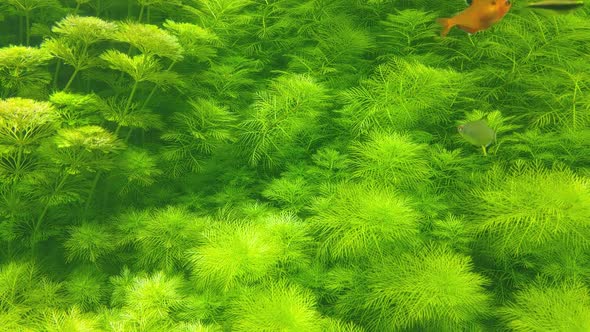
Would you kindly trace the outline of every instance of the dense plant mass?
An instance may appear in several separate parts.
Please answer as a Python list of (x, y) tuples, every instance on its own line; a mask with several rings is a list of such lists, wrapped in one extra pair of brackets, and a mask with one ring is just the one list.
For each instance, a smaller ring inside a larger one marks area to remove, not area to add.
[[(590, 6), (562, 15), (532, 11), (517, 1), (503, 20), (489, 29), (470, 36), (456, 28), (443, 40), (435, 20), (465, 9), (465, 1), (340, 0), (5, 0), (0, 5), (0, 331), (357, 331), (590, 331)], [(457, 125), (485, 119), (497, 136), (486, 152), (457, 133)]]

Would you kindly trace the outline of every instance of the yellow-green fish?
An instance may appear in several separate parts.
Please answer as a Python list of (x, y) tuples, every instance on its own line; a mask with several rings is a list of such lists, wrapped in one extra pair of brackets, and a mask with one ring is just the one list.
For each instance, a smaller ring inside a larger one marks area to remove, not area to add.
[(566, 0), (546, 0), (527, 4), (527, 8), (549, 10), (555, 12), (568, 12), (575, 9), (580, 8), (584, 6), (584, 1)]
[(494, 130), (488, 126), (486, 120), (481, 119), (476, 121), (472, 121), (458, 126), (457, 129), (461, 136), (465, 139), (472, 144), (477, 146), (481, 146), (483, 151), (484, 155), (487, 155), (487, 151), (486, 148), (496, 140), (496, 134)]

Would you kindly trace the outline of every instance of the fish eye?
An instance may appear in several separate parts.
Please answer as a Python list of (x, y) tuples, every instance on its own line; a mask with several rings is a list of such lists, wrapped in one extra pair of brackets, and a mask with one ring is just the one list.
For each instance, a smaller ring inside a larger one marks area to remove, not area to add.
[(510, 0), (506, 0), (505, 3), (505, 5), (510, 5), (511, 3), (511, 1)]

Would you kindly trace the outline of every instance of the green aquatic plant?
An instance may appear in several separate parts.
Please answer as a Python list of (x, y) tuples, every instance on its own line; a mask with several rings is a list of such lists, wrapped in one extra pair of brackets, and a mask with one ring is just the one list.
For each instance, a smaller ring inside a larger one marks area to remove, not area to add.
[(81, 225), (70, 227), (68, 239), (63, 243), (66, 250), (68, 261), (78, 260), (85, 261), (92, 263), (96, 263), (101, 258), (103, 258), (114, 251), (116, 247), (116, 241), (112, 241), (115, 237), (112, 233), (102, 225), (91, 223), (85, 223)]
[(299, 219), (293, 215), (288, 213), (283, 213), (279, 215), (270, 215), (262, 221), (267, 230), (277, 241), (280, 245), (279, 259), (278, 261), (279, 265), (283, 270), (284, 274), (303, 270), (311, 265), (313, 255), (315, 247), (314, 241), (305, 222)]
[(133, 131), (139, 129), (145, 132), (145, 131), (164, 128), (164, 124), (160, 115), (152, 111), (151, 109), (143, 108), (139, 104), (134, 102), (130, 103), (126, 99), (122, 98), (111, 97), (100, 101), (100, 106), (99, 111), (105, 120), (116, 123), (119, 130), (124, 127), (129, 128), (125, 137), (125, 141), (129, 140)]
[(129, 244), (136, 248), (141, 258), (136, 263), (143, 268), (155, 267), (162, 270), (171, 271), (184, 265), (189, 257), (184, 253), (205, 240), (200, 233), (204, 230), (206, 221), (181, 207), (168, 206), (169, 207), (151, 212), (128, 212), (117, 218), (118, 222), (118, 227), (123, 235), (122, 244)]
[(448, 248), (440, 248), (429, 246), (415, 253), (408, 253), (398, 256), (389, 256), (385, 264), (380, 262), (368, 276), (368, 291), (366, 300), (361, 306), (369, 312), (365, 318), (372, 330), (389, 331), (411, 328), (431, 328), (441, 331), (454, 331), (476, 327), (478, 319), (484, 318), (488, 312), (491, 298), (484, 288), (490, 281), (473, 271), (473, 265), (469, 257), (457, 254)]
[(148, 152), (148, 151), (136, 148), (130, 148), (123, 152), (118, 159), (116, 168), (117, 170), (113, 176), (116, 179), (122, 179), (119, 193), (124, 194), (134, 191), (141, 191), (141, 190), (151, 186), (158, 181), (163, 172), (157, 165), (157, 159)]
[(133, 99), (137, 86), (140, 82), (150, 82), (162, 87), (178, 83), (180, 81), (178, 76), (174, 73), (163, 69), (160, 62), (157, 58), (143, 54), (131, 57), (117, 50), (108, 50), (100, 56), (108, 65), (112, 69), (128, 74), (133, 80), (132, 92), (128, 100), (129, 104)]
[(157, 322), (166, 321), (175, 308), (182, 304), (184, 296), (181, 292), (183, 286), (183, 279), (176, 275), (168, 275), (162, 272), (156, 272), (151, 275), (144, 277), (136, 277), (127, 288), (123, 310), (125, 323), (131, 328), (140, 329), (157, 326)]
[(279, 77), (271, 83), (267, 90), (259, 93), (254, 103), (245, 118), (240, 124), (240, 143), (243, 147), (249, 163), (256, 166), (261, 165), (268, 167), (273, 167), (284, 154), (299, 148), (306, 149), (313, 141), (318, 139), (320, 110), (327, 106), (328, 95), (326, 89), (307, 75), (284, 75)]
[(535, 257), (529, 256), (529, 261), (532, 268), (540, 272), (542, 276), (548, 280), (559, 282), (566, 282), (574, 280), (583, 280), (590, 276), (590, 267), (589, 263), (590, 257), (584, 248), (576, 247), (572, 247), (560, 241), (554, 241), (555, 244), (535, 253)]
[[(462, 191), (458, 190), (464, 183), (462, 183), (462, 177), (468, 170), (471, 166), (467, 158), (465, 157), (460, 149), (448, 150), (440, 145), (436, 144), (433, 148), (430, 162), (432, 187), (436, 190), (437, 194), (442, 195), (447, 195), (450, 197), (462, 196)], [(450, 198), (449, 200), (453, 202), (458, 200)]]
[(190, 81), (197, 88), (205, 90), (215, 100), (222, 100), (233, 108), (239, 109), (248, 106), (251, 101), (251, 96), (254, 95), (253, 87), (257, 86), (257, 80), (255, 80), (255, 74), (261, 70), (256, 62), (248, 58), (236, 56), (237, 57), (225, 57), (217, 62), (212, 63), (208, 69), (200, 73)]
[(282, 248), (281, 242), (264, 228), (259, 226), (241, 223), (239, 224), (218, 224), (208, 229), (203, 235), (206, 242), (190, 251), (190, 267), (199, 286), (204, 289), (213, 288), (226, 292), (232, 292), (246, 285), (254, 284), (270, 274), (274, 269), (281, 256)]
[(44, 68), (52, 56), (46, 50), (32, 47), (18, 46), (10, 46), (8, 47), (0, 48), (0, 85), (2, 89), (0, 94), (0, 98), (4, 98), (18, 96), (25, 97), (30, 94), (35, 94), (36, 91), (41, 90), (50, 82), (50, 74)]
[(278, 282), (263, 286), (261, 290), (247, 290), (243, 295), (233, 302), (230, 308), (231, 322), (232, 330), (237, 331), (270, 330), (293, 331), (323, 331), (319, 312), (315, 311), (316, 302), (312, 293), (295, 285), (289, 285), (287, 282)]
[[(287, 17), (283, 21), (289, 22), (296, 19), (303, 22), (296, 36), (305, 35), (306, 39), (299, 37), (289, 41), (289, 51), (288, 55), (290, 59), (288, 68), (292, 71), (318, 75), (330, 87), (335, 86), (339, 88), (355, 84), (358, 76), (368, 71), (369, 64), (364, 56), (375, 49), (375, 40), (365, 27), (359, 26), (350, 15), (343, 14), (348, 8), (332, 8), (342, 6), (337, 3), (328, 5), (328, 4), (309, 6), (304, 5), (299, 8), (301, 12), (295, 18)], [(325, 12), (333, 12), (334, 17), (328, 16)]]
[(220, 36), (223, 40), (235, 38), (239, 36), (243, 36), (251, 20), (251, 15), (248, 10), (256, 3), (251, 0), (187, 0), (183, 5), (183, 9), (190, 15), (189, 17), (198, 21), (200, 26), (205, 26), (211, 28), (213, 32)]
[(576, 247), (588, 247), (590, 211), (590, 195), (588, 179), (577, 175), (565, 167), (545, 168), (539, 165), (519, 163), (510, 172), (503, 172), (504, 180), (492, 181), (487, 185), (477, 189), (473, 193), (480, 203), (474, 211), (473, 229), (494, 247), (494, 254), (500, 256), (531, 254), (556, 241), (566, 241)]
[[(40, 199), (44, 205), (33, 227), (32, 240), (36, 241), (43, 221), (51, 205), (58, 205), (81, 200), (78, 192), (68, 192), (67, 185), (71, 177), (104, 171), (112, 168), (114, 157), (124, 146), (115, 136), (100, 126), (86, 126), (77, 128), (65, 128), (60, 130), (51, 142), (47, 142), (41, 152), (56, 168), (57, 176), (50, 178), (40, 178), (38, 185), (42, 186), (44, 191), (39, 192)], [(93, 183), (90, 189), (90, 198), (96, 188), (96, 183)]]
[(282, 177), (272, 181), (262, 193), (263, 196), (278, 203), (286, 211), (298, 212), (307, 207), (311, 200), (312, 190), (313, 189), (309, 183), (302, 177), (289, 178), (287, 177)]
[(546, 79), (536, 78), (535, 87), (526, 93), (543, 102), (542, 106), (531, 114), (533, 118), (535, 126), (542, 127), (554, 125), (575, 131), (584, 128), (590, 124), (590, 95), (586, 92), (590, 86), (590, 79), (583, 60), (572, 61), (564, 68), (547, 66), (545, 69), (552, 78), (548, 83)]
[(430, 51), (435, 45), (435, 41), (433, 37), (437, 28), (435, 20), (436, 16), (432, 13), (428, 13), (420, 10), (412, 9), (397, 10), (394, 14), (387, 14), (386, 19), (381, 22), (384, 32), (380, 35), (381, 43), (386, 49), (388, 56), (393, 55), (397, 56), (408, 55), (420, 55), (427, 56)]
[[(586, 8), (561, 16), (537, 15), (517, 3), (499, 25), (473, 35), (458, 33), (441, 40), (435, 19), (466, 8), (459, 2), (357, 0), (173, 0), (70, 0), (58, 1), (0, 0), (0, 314), (1, 329), (16, 331), (194, 331), (254, 330), (325, 331), (376, 331), (585, 330), (585, 281), (590, 274), (587, 219), (590, 140), (588, 109), (590, 26)], [(484, 119), (497, 136), (484, 159), (457, 131), (457, 126)]]
[[(140, 51), (144, 55), (148, 57), (155, 56), (169, 59), (174, 62), (179, 61), (183, 58), (183, 48), (179, 43), (178, 38), (167, 31), (155, 25), (148, 24), (144, 24), (128, 21), (119, 24), (116, 32), (113, 37), (114, 40), (126, 43)], [(130, 55), (128, 51), (127, 55)]]
[(371, 256), (383, 257), (394, 251), (420, 244), (418, 224), (420, 216), (413, 206), (411, 200), (387, 189), (365, 187), (361, 185), (344, 184), (335, 188), (334, 192), (317, 200), (312, 208), (315, 215), (310, 219), (310, 225), (320, 242), (319, 252), (325, 260), (342, 260), (353, 261)]
[[(21, 37), (21, 42), (28, 46), (30, 45), (31, 29), (31, 20), (33, 12), (39, 9), (50, 7), (51, 8), (60, 8), (61, 6), (58, 0), (6, 0), (6, 5), (12, 10), (20, 17), (24, 17), (24, 23), (21, 19), (19, 22), (19, 34)], [(23, 38), (23, 30), (24, 32), (24, 41)]]
[(352, 147), (350, 162), (353, 175), (377, 186), (387, 186), (399, 189), (409, 189), (413, 190), (420, 186), (427, 185), (432, 172), (429, 163), (429, 157), (426, 145), (413, 142), (412, 138), (407, 135), (395, 133), (385, 133), (373, 132), (369, 134), (367, 142), (359, 142)]
[(10, 99), (0, 100), (0, 177), (11, 183), (20, 179), (34, 171), (38, 162), (35, 152), (45, 139), (51, 136), (57, 128), (58, 119), (55, 108), (49, 103), (20, 98), (8, 98)]
[(64, 283), (64, 288), (69, 302), (77, 304), (82, 309), (87, 311), (105, 302), (107, 293), (106, 284), (106, 275), (100, 271), (97, 267), (91, 265), (87, 266), (82, 265), (77, 267), (74, 272), (72, 272)]
[(163, 23), (163, 27), (171, 32), (178, 39), (178, 43), (183, 47), (185, 57), (192, 57), (201, 62), (211, 62), (217, 54), (217, 48), (222, 45), (219, 37), (215, 35), (212, 31), (195, 24), (176, 22), (171, 20), (167, 20)]
[(172, 119), (173, 127), (161, 136), (165, 144), (162, 154), (163, 159), (171, 163), (171, 175), (175, 177), (180, 176), (188, 172), (197, 172), (201, 171), (205, 160), (225, 143), (235, 141), (234, 135), (231, 131), (236, 120), (235, 115), (228, 111), (228, 109), (208, 99), (197, 99), (188, 102), (190, 109), (186, 111), (173, 114)]
[[(166, 88), (170, 86), (180, 87), (183, 82), (177, 74), (170, 70), (174, 64), (182, 59), (183, 49), (175, 36), (156, 26), (131, 22), (120, 23), (117, 32), (113, 35), (113, 39), (130, 45), (126, 54), (115, 49), (110, 49), (101, 54), (100, 58), (106, 62), (108, 67), (121, 73), (120, 80), (124, 73), (132, 78), (133, 84), (129, 95), (121, 112), (123, 118), (136, 107), (140, 113), (145, 109), (157, 88)], [(155, 83), (149, 95), (140, 106), (133, 106), (134, 99), (141, 81)], [(167, 69), (163, 69), (163, 59), (172, 60)], [(142, 54), (131, 56), (133, 48), (139, 50)], [(118, 134), (121, 127), (120, 123), (114, 133)]]
[(139, 15), (137, 21), (142, 22), (145, 12), (145, 19), (147, 23), (150, 23), (151, 17), (151, 10), (155, 8), (165, 8), (173, 6), (179, 8), (183, 2), (180, 0), (136, 0), (140, 6), (140, 10)]
[(0, 312), (8, 312), (11, 310), (23, 314), (30, 310), (30, 301), (31, 289), (36, 287), (38, 282), (38, 270), (34, 263), (25, 261), (21, 262), (14, 261), (3, 264), (0, 268)]
[(402, 58), (396, 58), (384, 64), (378, 66), (369, 79), (363, 80), (359, 86), (348, 89), (341, 94), (346, 106), (340, 111), (344, 117), (343, 124), (356, 136), (364, 135), (373, 130), (400, 130), (415, 129), (421, 126), (430, 126), (448, 122), (454, 104), (462, 93), (468, 86), (469, 80), (467, 75), (448, 69), (441, 69), (428, 66), (415, 60), (406, 60)]
[(434, 240), (438, 244), (447, 246), (460, 253), (467, 254), (470, 252), (470, 246), (474, 243), (475, 239), (471, 233), (465, 219), (449, 214), (443, 220), (442, 218), (434, 221), (431, 229), (428, 233)]
[[(85, 70), (96, 67), (100, 64), (98, 57), (100, 51), (92, 48), (94, 44), (114, 38), (114, 36), (117, 26), (114, 24), (95, 17), (68, 16), (55, 24), (52, 30), (59, 37), (46, 40), (41, 46), (55, 57), (74, 68), (74, 70), (64, 87), (64, 91), (68, 90), (79, 72)], [(58, 63), (55, 72), (54, 85), (57, 84), (57, 77), (60, 68)]]
[(502, 308), (500, 312), (503, 321), (507, 327), (514, 331), (583, 331), (590, 328), (590, 300), (587, 287), (579, 282), (572, 282), (552, 284), (540, 281), (528, 286), (515, 294), (515, 299)]
[(101, 330), (99, 318), (95, 315), (84, 312), (81, 308), (74, 306), (67, 310), (59, 309), (52, 309), (46, 310), (43, 314), (42, 319), (35, 323), (35, 329), (51, 332), (68, 331), (99, 331)]

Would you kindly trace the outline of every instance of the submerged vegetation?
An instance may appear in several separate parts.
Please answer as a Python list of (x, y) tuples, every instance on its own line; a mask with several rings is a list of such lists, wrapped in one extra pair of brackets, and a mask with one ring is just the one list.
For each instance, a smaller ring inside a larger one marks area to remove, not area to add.
[[(536, 14), (519, 1), (496, 26), (471, 36), (455, 29), (443, 40), (435, 20), (463, 10), (465, 1), (320, 0), (6, 0), (0, 6), (0, 330), (9, 331), (590, 331), (590, 65), (590, 10), (588, 6), (566, 15)], [(463, 138), (456, 128), (484, 119), (489, 137), (473, 143)]]

